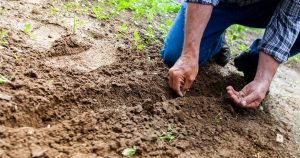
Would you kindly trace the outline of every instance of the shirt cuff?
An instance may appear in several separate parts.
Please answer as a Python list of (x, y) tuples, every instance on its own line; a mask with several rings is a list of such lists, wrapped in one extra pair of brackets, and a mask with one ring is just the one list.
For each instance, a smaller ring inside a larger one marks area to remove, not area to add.
[(281, 63), (282, 63), (288, 60), (289, 54), (289, 53), (283, 50), (277, 48), (275, 51), (274, 47), (275, 48), (273, 45), (266, 43), (261, 43), (258, 48), (259, 51), (263, 51), (265, 53), (269, 55), (278, 62)]
[(197, 3), (201, 4), (210, 5), (216, 6), (219, 2), (219, 0), (184, 0), (188, 3)]

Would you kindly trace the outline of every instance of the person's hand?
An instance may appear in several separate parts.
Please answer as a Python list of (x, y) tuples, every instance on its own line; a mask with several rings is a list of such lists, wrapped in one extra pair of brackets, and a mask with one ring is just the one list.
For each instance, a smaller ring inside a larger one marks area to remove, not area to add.
[(237, 105), (246, 108), (258, 108), (260, 104), (263, 100), (264, 99), (272, 81), (275, 74), (280, 63), (276, 61), (273, 57), (262, 51), (259, 55), (259, 61), (257, 70), (256, 75), (253, 81), (246, 85), (241, 91), (237, 92), (232, 86), (228, 86), (227, 88), (227, 92), (231, 100)]
[(177, 61), (174, 65), (169, 71), (168, 74), (169, 82), (169, 86), (180, 96), (184, 96), (185, 92), (190, 88), (197, 75), (199, 67), (198, 62), (198, 58), (196, 58), (192, 56), (186, 56), (182, 55)]
[(258, 108), (260, 104), (263, 100), (265, 97), (268, 90), (270, 86), (270, 84), (268, 81), (264, 81), (254, 80), (248, 84), (240, 91), (239, 92), (235, 90), (232, 86), (229, 86), (225, 89), (227, 89), (227, 92), (231, 100), (237, 105), (244, 108)]

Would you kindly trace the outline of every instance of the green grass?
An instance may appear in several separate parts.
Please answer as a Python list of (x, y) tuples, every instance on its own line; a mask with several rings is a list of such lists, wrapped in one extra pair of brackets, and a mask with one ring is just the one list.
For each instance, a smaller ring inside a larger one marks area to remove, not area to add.
[[(49, 11), (52, 16), (61, 16), (76, 17), (79, 19), (80, 15), (84, 15), (88, 14), (100, 21), (102, 20), (121, 17), (126, 19), (126, 22), (121, 22), (114, 27), (117, 31), (123, 33), (116, 35), (116, 37), (123, 37), (129, 38), (133, 41), (136, 46), (138, 50), (142, 50), (146, 47), (148, 43), (155, 41), (156, 43), (158, 38), (163, 38), (167, 33), (169, 29), (172, 24), (173, 19), (180, 8), (180, 4), (171, 0), (109, 0), (89, 1), (85, 0), (77, 1), (66, 1), (58, 0), (58, 4), (56, 6), (52, 6)], [(73, 33), (75, 33), (78, 29), (77, 20), (78, 19), (74, 18)], [(155, 24), (153, 23), (154, 21), (159, 23)], [(158, 34), (159, 31), (163, 34)], [(123, 14), (127, 16), (125, 18)], [(121, 27), (117, 26), (121, 24)], [(131, 34), (131, 36), (127, 36)]]
[[(113, 15), (117, 15), (122, 14), (122, 11), (127, 10), (131, 11), (132, 15), (130, 21), (133, 21), (133, 24), (137, 26), (142, 25), (147, 27), (140, 32), (134, 31), (132, 37), (135, 44), (138, 50), (143, 50), (146, 45), (151, 42), (157, 41), (157, 37), (155, 31), (160, 31), (163, 37), (165, 37), (172, 24), (173, 19), (175, 15), (180, 9), (180, 4), (175, 2), (172, 0), (127, 0), (128, 1), (122, 0), (109, 0), (106, 2), (102, 2), (101, 6), (106, 4), (106, 5), (110, 6), (109, 12)], [(156, 29), (153, 25), (153, 21), (160, 21), (160, 23)], [(140, 35), (143, 34), (143, 36)]]
[(109, 18), (109, 14), (105, 12), (104, 8), (104, 4), (102, 3), (100, 3), (96, 6), (92, 6), (92, 9), (91, 9), (94, 14), (95, 15), (97, 19), (107, 19)]

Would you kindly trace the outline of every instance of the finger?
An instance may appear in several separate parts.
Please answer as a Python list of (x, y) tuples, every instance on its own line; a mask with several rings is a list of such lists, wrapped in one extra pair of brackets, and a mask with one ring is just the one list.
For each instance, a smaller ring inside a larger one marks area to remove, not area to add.
[(260, 100), (256, 100), (251, 103), (245, 106), (242, 107), (246, 108), (258, 108), (261, 102)]
[(171, 68), (168, 72), (168, 81), (169, 87), (173, 89), (173, 78), (175, 77), (174, 72), (174, 70), (173, 72)]
[(185, 93), (191, 86), (194, 80), (190, 79), (187, 79), (184, 84), (183, 88), (182, 89), (183, 93)]
[(233, 87), (231, 86), (229, 86), (225, 89), (227, 89), (227, 93), (230, 99), (237, 105), (241, 104), (240, 103), (239, 92), (235, 91)]
[(239, 95), (239, 92), (235, 91), (235, 89), (231, 86), (229, 86), (226, 88), (228, 93), (230, 90), (233, 94), (238, 95)]
[(172, 86), (173, 90), (180, 96), (183, 96), (181, 89), (182, 88), (180, 88), (183, 81), (178, 77), (176, 76), (173, 77)]
[(239, 105), (240, 105), (240, 101), (241, 102), (239, 97), (233, 93), (231, 92), (229, 92), (229, 96), (231, 100), (232, 100), (234, 104)]
[(234, 88), (231, 86), (227, 86), (226, 88), (227, 92), (228, 90), (232, 90)]
[(259, 99), (258, 95), (256, 95), (258, 94), (254, 92), (252, 93), (251, 93), (243, 98), (242, 99), (241, 104), (242, 106), (246, 106), (251, 104), (255, 102), (255, 101)]
[(173, 88), (172, 87), (173, 85), (172, 81), (173, 81), (172, 75), (168, 74), (168, 81), (169, 87)]

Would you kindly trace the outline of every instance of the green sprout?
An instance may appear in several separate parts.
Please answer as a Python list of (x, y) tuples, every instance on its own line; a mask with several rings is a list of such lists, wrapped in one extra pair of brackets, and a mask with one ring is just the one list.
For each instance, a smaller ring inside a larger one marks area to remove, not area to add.
[(134, 30), (133, 36), (135, 44), (136, 45), (138, 50), (143, 50), (144, 48), (144, 46), (141, 41), (139, 34), (135, 31)]
[(137, 150), (137, 148), (135, 147), (131, 148), (127, 148), (122, 151), (122, 155), (126, 157), (130, 157), (136, 154)]
[(218, 113), (215, 117), (214, 119), (215, 123), (220, 123), (222, 119), (221, 113)]
[(13, 53), (13, 55), (15, 62), (19, 64), (19, 62), (20, 64), (22, 60), (20, 56), (15, 53)]
[(69, 1), (67, 1), (63, 6), (66, 11), (69, 11), (72, 7), (73, 6), (71, 2)]
[(9, 80), (7, 78), (0, 74), (0, 84), (4, 84), (9, 82)]
[(78, 21), (76, 16), (74, 16), (73, 25), (73, 34), (76, 34), (77, 30), (79, 25), (82, 25), (86, 23), (84, 22)]
[(60, 12), (60, 10), (56, 8), (51, 8), (50, 13), (52, 14), (50, 15), (55, 15)]
[(25, 24), (23, 31), (25, 33), (29, 35), (30, 33), (31, 35), (32, 30), (32, 26), (29, 22), (28, 24)]
[(29, 23), (27, 24), (25, 24), (24, 29), (22, 31), (26, 34), (32, 39), (36, 39), (36, 37), (32, 32), (33, 28), (31, 24)]
[(8, 44), (7, 40), (6, 39), (7, 35), (7, 31), (3, 30), (0, 30), (0, 45), (4, 45), (4, 46)]
[(125, 32), (127, 30), (127, 26), (124, 22), (121, 26), (121, 32)]
[(140, 42), (140, 36), (139, 35), (135, 30), (133, 34), (134, 40), (136, 44)]
[(161, 141), (169, 141), (169, 142), (174, 140), (175, 138), (175, 136), (173, 134), (173, 130), (171, 126), (172, 125), (168, 125), (167, 131), (162, 133), (159, 138), (160, 138)]
[(155, 38), (154, 31), (152, 27), (148, 27), (147, 29), (146, 36), (148, 36), (148, 41), (150, 41)]

